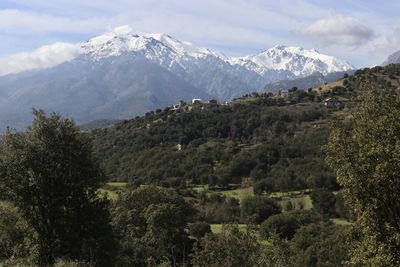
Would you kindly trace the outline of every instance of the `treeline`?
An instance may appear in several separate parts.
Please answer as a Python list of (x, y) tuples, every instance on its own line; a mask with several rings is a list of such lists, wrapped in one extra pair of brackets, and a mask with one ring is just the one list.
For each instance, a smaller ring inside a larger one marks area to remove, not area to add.
[(240, 183), (244, 177), (251, 177), (255, 182), (263, 181), (269, 184), (272, 190), (283, 191), (308, 188), (323, 185), (333, 189), (337, 187), (333, 174), (323, 161), (323, 154), (320, 148), (326, 141), (328, 132), (326, 121), (330, 112), (318, 102), (313, 102), (313, 93), (294, 92), (299, 98), (294, 97), (286, 102), (273, 96), (257, 97), (252, 101), (236, 102), (229, 106), (221, 106), (209, 111), (176, 112), (168, 109), (149, 114), (131, 121), (127, 121), (109, 129), (101, 129), (93, 131), (95, 153), (110, 180), (117, 181), (128, 181), (135, 184), (159, 184), (165, 186), (184, 187), (188, 184), (226, 185), (230, 183)]

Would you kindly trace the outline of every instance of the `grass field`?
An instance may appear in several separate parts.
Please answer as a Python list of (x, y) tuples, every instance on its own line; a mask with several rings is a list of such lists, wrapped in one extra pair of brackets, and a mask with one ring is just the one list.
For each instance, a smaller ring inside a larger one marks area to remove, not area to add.
[[(279, 202), (284, 209), (289, 201), (292, 202), (292, 206), (296, 209), (312, 209), (312, 203), (311, 199), (309, 195), (310, 190), (306, 190), (302, 191), (278, 192), (273, 192), (270, 196), (275, 199)], [(241, 202), (244, 198), (254, 196), (253, 190), (252, 186), (247, 188), (243, 188), (232, 190), (218, 191), (214, 193), (219, 193), (225, 196), (230, 197), (236, 198)], [(196, 191), (200, 192), (206, 190), (204, 187), (197, 187)]]
[(242, 188), (233, 190), (229, 190), (218, 192), (225, 196), (230, 197), (236, 198), (240, 201), (245, 198), (248, 197), (254, 196), (253, 189), (252, 187), (247, 187), (249, 188)]
[(99, 193), (102, 195), (107, 195), (108, 199), (112, 200), (116, 200), (118, 196), (118, 193), (124, 191), (128, 183), (122, 182), (108, 182), (110, 183), (106, 183), (100, 190), (99, 188)]

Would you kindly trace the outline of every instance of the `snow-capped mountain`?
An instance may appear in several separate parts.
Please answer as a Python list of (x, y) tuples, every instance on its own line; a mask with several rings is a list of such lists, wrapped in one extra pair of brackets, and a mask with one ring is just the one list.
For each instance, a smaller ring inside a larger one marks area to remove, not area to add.
[(231, 63), (241, 65), (262, 75), (266, 70), (270, 69), (290, 71), (295, 77), (304, 77), (312, 74), (316, 72), (326, 75), (329, 73), (346, 71), (354, 69), (350, 64), (343, 60), (338, 59), (332, 56), (325, 55), (320, 53), (314, 49), (309, 50), (299, 47), (278, 45), (260, 53), (243, 57), (235, 58), (230, 60)]
[(288, 80), (307, 76), (317, 72), (325, 75), (329, 73), (346, 71), (354, 68), (345, 61), (330, 56), (322, 54), (314, 49), (309, 50), (299, 47), (276, 46), (258, 54), (236, 58), (227, 56), (220, 52), (196, 46), (188, 42), (183, 42), (164, 34), (138, 34), (133, 32), (131, 28), (123, 26), (103, 35), (91, 39), (81, 45), (81, 53), (85, 58), (97, 61), (110, 57), (124, 56), (133, 57), (138, 54), (174, 73), (196, 87), (222, 100), (228, 100), (246, 93), (250, 90), (258, 90), (267, 84), (283, 80)]
[(180, 41), (166, 34), (137, 34), (128, 27), (119, 27), (110, 32), (93, 38), (78, 45), (79, 52), (77, 58), (46, 69), (34, 70), (0, 77), (0, 129), (8, 125), (21, 127), (27, 124), (31, 117), (31, 107), (40, 108), (73, 117), (80, 123), (98, 119), (124, 119), (173, 104), (182, 99), (188, 101), (192, 98), (216, 98), (222, 101), (243, 95), (250, 92), (263, 90), (266, 84), (303, 77), (316, 71), (325, 74), (332, 72), (348, 70), (352, 68), (348, 63), (330, 56), (323, 55), (314, 50), (306, 50), (302, 48), (277, 46), (256, 55), (239, 58), (233, 58), (213, 50), (196, 46), (191, 43)]
[(234, 97), (240, 96), (250, 91), (258, 90), (268, 83), (283, 79), (287, 79), (291, 74), (287, 72), (279, 70), (267, 70), (265, 75), (261, 75), (242, 66), (230, 63), (230, 58), (222, 53), (205, 48), (198, 47), (188, 42), (182, 42), (168, 35), (162, 34), (137, 34), (132, 32), (129, 28), (122, 27), (116, 29), (111, 32), (91, 39), (81, 45), (81, 57), (86, 60), (90, 60), (96, 63), (108, 58), (124, 57), (133, 58), (137, 56), (141, 56), (173, 73), (181, 78), (185, 81), (213, 96), (222, 100), (228, 100)]
[(381, 64), (384, 66), (391, 64), (400, 64), (400, 50), (396, 52), (388, 56), (388, 58)]
[(81, 45), (81, 53), (90, 57), (96, 60), (112, 56), (119, 56), (128, 52), (143, 52), (149, 59), (161, 61), (167, 57), (173, 57), (178, 62), (185, 57), (191, 57), (200, 58), (208, 56), (217, 57), (223, 59), (229, 59), (222, 53), (216, 52), (206, 48), (198, 47), (188, 42), (181, 42), (168, 35), (159, 33), (149, 34), (143, 34), (139, 35), (132, 32), (131, 28), (122, 26), (124, 27), (119, 27), (108, 33), (91, 39)]
[(81, 45), (81, 53), (95, 60), (100, 60), (107, 57), (114, 56), (119, 56), (125, 53), (134, 52), (139, 52), (145, 55), (148, 59), (158, 63), (166, 68), (174, 70), (179, 66), (186, 70), (193, 61), (209, 58), (218, 61), (223, 61), (236, 68), (243, 67), (248, 70), (256, 73), (271, 82), (283, 77), (271, 77), (271, 71), (286, 72), (287, 79), (303, 77), (310, 75), (316, 72), (326, 75), (333, 72), (340, 72), (354, 69), (349, 63), (331, 56), (319, 53), (317, 50), (313, 49), (308, 50), (300, 47), (277, 45), (258, 54), (241, 57), (229, 57), (220, 52), (214, 51), (206, 48), (198, 47), (188, 42), (182, 42), (168, 35), (162, 34), (136, 34), (128, 27), (120, 27), (109, 33), (93, 38)]

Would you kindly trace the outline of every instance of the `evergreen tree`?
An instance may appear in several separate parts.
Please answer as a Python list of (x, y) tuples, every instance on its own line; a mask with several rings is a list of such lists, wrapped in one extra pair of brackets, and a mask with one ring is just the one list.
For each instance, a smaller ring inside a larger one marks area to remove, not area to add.
[(32, 125), (23, 133), (7, 130), (0, 151), (0, 189), (3, 197), (14, 203), (19, 209), (29, 224), (37, 232), (38, 248), (38, 266), (47, 266), (53, 264), (57, 258), (62, 258), (95, 262), (97, 266), (109, 266), (112, 261), (112, 231), (107, 208), (108, 202), (98, 197), (97, 190), (103, 181), (103, 176), (98, 166), (93, 159), (90, 139), (81, 133), (72, 120), (63, 118), (53, 113), (48, 118), (43, 111), (34, 110), (34, 119)]
[(357, 217), (357, 225), (360, 229), (356, 237), (355, 247), (350, 263), (355, 266), (400, 266), (400, 166), (400, 91), (382, 90), (379, 91), (369, 91), (364, 94), (349, 126), (344, 126), (333, 130), (327, 150), (329, 154), (328, 161), (337, 174), (338, 180), (342, 186), (345, 199)]

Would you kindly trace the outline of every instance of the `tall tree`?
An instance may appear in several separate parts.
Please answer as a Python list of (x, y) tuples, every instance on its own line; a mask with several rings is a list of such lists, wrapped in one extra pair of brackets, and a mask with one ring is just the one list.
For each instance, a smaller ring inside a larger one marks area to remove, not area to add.
[(357, 226), (361, 226), (361, 237), (356, 244), (351, 263), (356, 266), (400, 266), (400, 134), (400, 92), (386, 90), (376, 91), (372, 90), (364, 93), (358, 106), (353, 115), (349, 124), (333, 130), (327, 147), (329, 164), (336, 171), (338, 180), (343, 187), (345, 199), (358, 218)]
[(39, 255), (37, 265), (44, 266), (53, 264), (57, 258), (65, 258), (95, 262), (99, 266), (108, 266), (112, 258), (112, 230), (107, 207), (108, 203), (105, 199), (100, 199), (97, 194), (97, 190), (103, 181), (103, 177), (99, 168), (93, 159), (90, 139), (81, 133), (72, 120), (63, 118), (56, 114), (47, 117), (44, 112), (35, 110), (33, 124), (23, 133), (7, 130), (0, 151), (0, 187), (3, 197), (13, 202), (20, 210), (27, 221), (37, 233)]
[(195, 211), (191, 205), (185, 201), (183, 197), (173, 190), (152, 185), (147, 185), (121, 194), (116, 202), (112, 213), (115, 232), (120, 242), (120, 249), (116, 266), (145, 266), (150, 261), (160, 264), (165, 260), (176, 266), (185, 263), (191, 248), (192, 242), (189, 238), (187, 231), (188, 223), (192, 221)]

